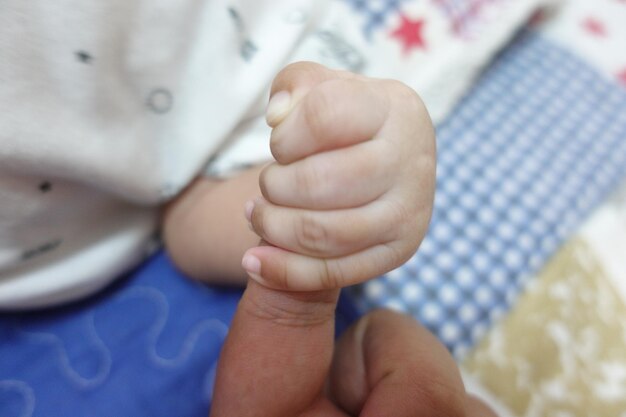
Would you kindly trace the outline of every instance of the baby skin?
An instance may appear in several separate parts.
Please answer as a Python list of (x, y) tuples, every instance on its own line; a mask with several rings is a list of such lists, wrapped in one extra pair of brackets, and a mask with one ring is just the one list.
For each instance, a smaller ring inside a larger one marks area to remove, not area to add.
[(413, 319), (383, 310), (366, 315), (334, 345), (333, 317), (340, 288), (369, 280), (402, 264), (415, 252), (426, 232), (431, 215), (435, 180), (435, 143), (433, 126), (423, 103), (411, 89), (397, 81), (370, 78), (309, 63), (295, 63), (280, 71), (272, 85), (266, 120), (272, 128), (270, 147), (276, 162), (263, 167), (255, 167), (230, 180), (199, 179), (165, 211), (164, 228), (166, 246), (177, 267), (190, 276), (210, 282), (242, 284), (250, 277), (220, 358), (211, 416), (217, 417), (236, 416), (298, 417), (393, 416), (491, 416), (481, 403), (466, 394), (456, 365), (443, 346)]

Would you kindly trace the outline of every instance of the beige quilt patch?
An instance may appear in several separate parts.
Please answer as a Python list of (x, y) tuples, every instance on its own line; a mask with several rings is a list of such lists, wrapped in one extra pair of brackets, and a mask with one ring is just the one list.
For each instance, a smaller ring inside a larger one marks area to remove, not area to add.
[(594, 253), (583, 240), (573, 239), (557, 254), (519, 300), (512, 312), (495, 327), (477, 348), (466, 357), (463, 366), (519, 417), (569, 417), (579, 416), (626, 417), (626, 306), (615, 290), (595, 257)]

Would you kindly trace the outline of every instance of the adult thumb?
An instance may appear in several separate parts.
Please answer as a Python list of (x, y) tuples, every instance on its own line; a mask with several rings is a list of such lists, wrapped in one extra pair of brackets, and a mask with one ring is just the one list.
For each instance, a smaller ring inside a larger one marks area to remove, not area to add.
[(301, 414), (320, 398), (332, 359), (333, 349), (334, 317), (339, 290), (329, 290), (317, 292), (287, 292), (267, 288), (250, 279), (247, 288), (240, 302), (220, 357), (215, 386), (211, 413), (211, 417), (261, 417), (294, 416)]

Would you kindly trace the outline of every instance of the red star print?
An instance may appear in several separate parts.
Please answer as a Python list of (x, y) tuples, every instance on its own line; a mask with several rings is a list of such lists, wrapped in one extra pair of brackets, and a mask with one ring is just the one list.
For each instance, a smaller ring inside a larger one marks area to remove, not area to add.
[(606, 28), (602, 22), (592, 17), (587, 17), (582, 23), (583, 27), (591, 34), (599, 37), (603, 37), (607, 35)]
[(530, 26), (538, 26), (542, 24), (546, 19), (546, 13), (545, 9), (539, 9), (530, 17), (529, 22)]
[(391, 36), (398, 39), (403, 45), (404, 54), (410, 53), (413, 48), (419, 48), (426, 49), (426, 45), (423, 36), (423, 30), (425, 23), (424, 19), (411, 20), (404, 15), (401, 15), (402, 22), (398, 28), (391, 33)]
[(618, 79), (624, 84), (626, 85), (626, 66), (622, 71), (617, 74)]

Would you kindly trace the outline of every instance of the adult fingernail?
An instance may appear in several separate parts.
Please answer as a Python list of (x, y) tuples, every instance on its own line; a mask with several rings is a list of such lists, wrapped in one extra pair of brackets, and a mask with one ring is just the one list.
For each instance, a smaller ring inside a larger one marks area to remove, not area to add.
[(276, 93), (271, 97), (266, 110), (266, 121), (268, 125), (272, 128), (276, 126), (286, 117), (289, 112), (291, 105), (291, 94), (287, 91), (281, 91)]
[(250, 221), (251, 223), (251, 218), (253, 210), (255, 205), (254, 200), (250, 200), (246, 202), (244, 207), (245, 211), (245, 216), (249, 223)]

